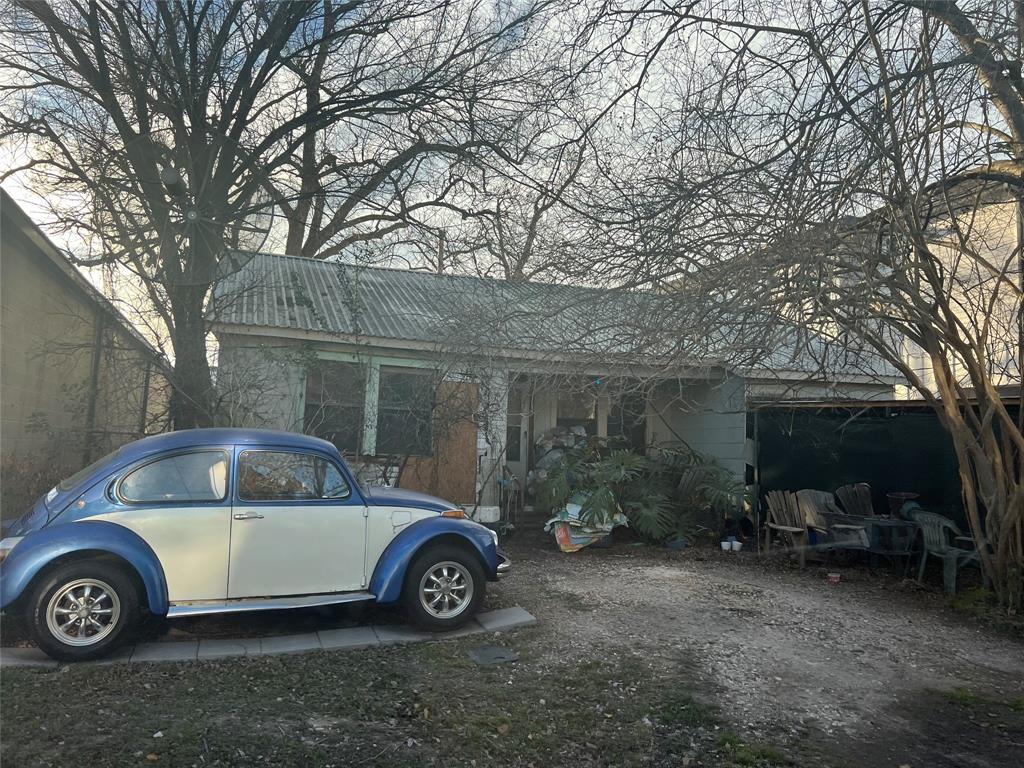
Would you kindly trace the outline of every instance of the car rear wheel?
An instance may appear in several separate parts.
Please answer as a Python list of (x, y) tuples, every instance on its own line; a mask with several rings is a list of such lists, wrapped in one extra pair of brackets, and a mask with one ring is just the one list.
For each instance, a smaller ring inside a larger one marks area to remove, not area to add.
[(404, 592), (406, 606), (412, 620), (421, 627), (433, 631), (451, 630), (462, 626), (474, 616), (483, 600), (486, 582), (482, 566), (474, 555), (458, 547), (431, 547), (416, 557), (407, 571)]
[(117, 647), (136, 624), (139, 616), (138, 597), (133, 582), (122, 569), (113, 564), (100, 561), (80, 561), (61, 566), (45, 576), (33, 591), (29, 604), (29, 626), (40, 648), (50, 656), (61, 661), (79, 661), (102, 657)]

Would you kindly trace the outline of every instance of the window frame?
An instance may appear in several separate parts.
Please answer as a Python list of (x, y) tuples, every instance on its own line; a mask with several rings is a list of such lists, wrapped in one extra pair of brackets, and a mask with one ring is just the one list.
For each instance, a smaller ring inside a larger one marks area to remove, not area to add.
[[(297, 506), (318, 505), (344, 505), (349, 506), (362, 505), (363, 501), (357, 491), (357, 486), (353, 478), (343, 465), (339, 464), (334, 457), (319, 451), (280, 446), (238, 446), (234, 460), (235, 470), (231, 496), (234, 504), (245, 505)], [(249, 500), (241, 497), (241, 472), (239, 468), (243, 457), (246, 453), (286, 453), (310, 456), (324, 460), (334, 467), (345, 481), (349, 491), (344, 497), (305, 499), (277, 499)]]
[[(219, 506), (230, 500), (231, 494), (230, 490), (233, 480), (232, 451), (227, 447), (193, 447), (162, 454), (152, 457), (126, 468), (110, 485), (109, 494), (114, 501), (125, 506), (134, 507), (203, 506)], [(139, 470), (167, 459), (199, 453), (220, 453), (226, 462), (228, 474), (225, 481), (225, 490), (221, 498), (214, 500), (162, 500), (146, 501), (129, 499), (120, 491), (125, 480)]]

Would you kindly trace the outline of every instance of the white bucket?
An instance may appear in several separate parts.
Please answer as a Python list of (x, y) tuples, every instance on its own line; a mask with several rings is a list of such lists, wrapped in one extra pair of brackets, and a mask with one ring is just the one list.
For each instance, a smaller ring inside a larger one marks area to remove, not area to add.
[(721, 549), (724, 551), (729, 551), (732, 547), (732, 543), (727, 541), (722, 541), (721, 544)]
[(737, 552), (741, 550), (743, 545), (742, 542), (736, 541), (731, 542), (731, 547), (732, 551)]

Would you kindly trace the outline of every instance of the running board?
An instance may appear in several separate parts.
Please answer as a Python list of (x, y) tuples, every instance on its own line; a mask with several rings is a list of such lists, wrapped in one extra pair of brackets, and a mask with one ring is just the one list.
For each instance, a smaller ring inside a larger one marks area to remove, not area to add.
[(314, 595), (287, 597), (248, 598), (219, 601), (185, 601), (171, 604), (167, 614), (168, 619), (188, 616), (268, 610), (278, 610), (321, 606), (376, 599), (373, 594), (366, 592), (350, 592), (325, 595)]

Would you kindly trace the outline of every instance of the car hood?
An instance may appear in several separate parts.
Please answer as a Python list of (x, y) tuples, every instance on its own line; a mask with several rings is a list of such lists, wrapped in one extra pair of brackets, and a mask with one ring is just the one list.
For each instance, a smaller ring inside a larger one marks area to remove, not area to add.
[(368, 486), (363, 489), (367, 504), (374, 506), (389, 506), (410, 507), (440, 512), (458, 508), (455, 504), (433, 496), (415, 491), (405, 489), (379, 486)]
[(51, 517), (45, 502), (45, 497), (40, 497), (29, 511), (20, 517), (5, 524), (2, 529), (2, 537), (15, 537), (24, 536), (45, 526)]

